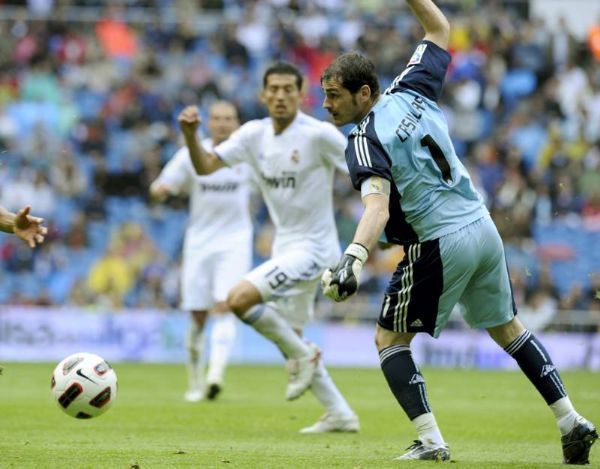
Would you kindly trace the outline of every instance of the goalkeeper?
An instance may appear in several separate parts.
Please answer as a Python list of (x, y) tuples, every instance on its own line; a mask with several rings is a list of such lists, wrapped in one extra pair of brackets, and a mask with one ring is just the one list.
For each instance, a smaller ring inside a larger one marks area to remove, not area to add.
[(436, 337), (441, 333), (455, 304), (460, 301), (465, 307), (464, 317), (469, 326), (486, 329), (494, 341), (513, 357), (553, 412), (561, 433), (564, 462), (570, 464), (587, 464), (591, 446), (598, 436), (595, 427), (576, 412), (548, 353), (538, 339), (522, 325), (517, 317), (501, 238), (480, 196), (454, 150), (443, 114), (437, 104), (450, 58), (447, 51), (449, 28), (446, 18), (431, 0), (406, 0), (409, 6), (425, 30), (425, 38), (417, 47), (406, 68), (381, 95), (372, 62), (359, 54), (351, 53), (338, 57), (323, 73), (321, 83), (326, 96), (323, 104), (337, 125), (357, 124), (347, 139), (346, 159), (355, 188), (360, 189), (365, 209), (351, 244), (336, 267), (324, 272), (322, 280), (325, 295), (339, 302), (356, 293), (361, 268), (382, 233), (384, 242), (404, 245), (405, 254), (386, 290), (376, 332), (376, 342), (384, 375), (395, 397), (416, 428), (419, 438), (399, 459), (450, 460), (450, 451), (439, 429), (427, 398), (425, 381), (411, 355), (410, 344), (416, 333), (424, 332)]

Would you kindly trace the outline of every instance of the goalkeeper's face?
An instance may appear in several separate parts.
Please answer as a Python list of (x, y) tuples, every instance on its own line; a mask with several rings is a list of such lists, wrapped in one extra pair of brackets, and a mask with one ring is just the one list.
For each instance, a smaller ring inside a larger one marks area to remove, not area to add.
[(342, 126), (351, 123), (358, 123), (368, 112), (371, 106), (370, 97), (370, 89), (366, 85), (360, 88), (357, 92), (353, 94), (341, 84), (339, 80), (332, 79), (322, 81), (322, 88), (325, 95), (323, 106), (330, 114), (335, 125)]
[(302, 95), (301, 91), (298, 87), (296, 76), (291, 74), (283, 74), (273, 73), (268, 76), (266, 83), (261, 95), (262, 102), (266, 105), (270, 117), (275, 120), (286, 122), (294, 119), (299, 108), (302, 99)]

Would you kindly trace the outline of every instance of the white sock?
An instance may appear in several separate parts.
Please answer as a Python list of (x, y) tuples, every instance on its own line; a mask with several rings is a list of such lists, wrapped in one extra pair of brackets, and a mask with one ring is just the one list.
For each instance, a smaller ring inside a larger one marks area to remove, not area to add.
[(250, 309), (243, 316), (242, 320), (256, 329), (259, 333), (273, 342), (287, 358), (300, 358), (311, 354), (311, 350), (307, 344), (299, 337), (288, 322), (274, 309), (270, 305), (263, 304)]
[(213, 316), (213, 325), (210, 337), (210, 354), (207, 381), (210, 384), (215, 383), (222, 384), (224, 380), (225, 369), (233, 348), (236, 336), (236, 317), (231, 313), (226, 313)]
[(414, 419), (412, 421), (417, 431), (419, 438), (425, 446), (431, 446), (435, 447), (445, 445), (445, 442), (442, 436), (433, 413), (426, 413), (420, 415)]
[(336, 386), (325, 367), (322, 360), (319, 360), (311, 385), (311, 391), (320, 403), (330, 412), (339, 415), (353, 415), (354, 413), (341, 393)]
[(186, 347), (188, 351), (188, 356), (187, 369), (189, 389), (195, 389), (200, 390), (203, 386), (203, 363), (202, 358), (204, 346), (204, 339), (203, 328), (197, 327), (199, 326), (192, 320), (186, 339)]
[(576, 422), (582, 418), (575, 410), (569, 398), (570, 397), (563, 397), (549, 406), (555, 416), (557, 424), (562, 435), (568, 434), (573, 428)]

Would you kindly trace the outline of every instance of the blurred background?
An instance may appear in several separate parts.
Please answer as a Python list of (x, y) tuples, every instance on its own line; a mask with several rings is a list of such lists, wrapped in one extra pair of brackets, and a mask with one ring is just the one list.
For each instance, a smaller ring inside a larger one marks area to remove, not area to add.
[[(334, 57), (347, 50), (361, 50), (375, 62), (384, 89), (403, 68), (423, 33), (402, 1), (376, 0), (125, 0), (110, 2), (91, 0), (0, 1), (0, 203), (13, 211), (31, 203), (33, 213), (46, 218), (50, 231), (45, 244), (33, 251), (15, 237), (0, 234), (0, 323), (0, 345), (13, 339), (11, 315), (18, 324), (24, 310), (116, 315), (138, 310), (178, 313), (180, 255), (187, 214), (187, 200), (173, 197), (165, 204), (153, 204), (148, 200), (148, 186), (181, 144), (175, 118), (185, 104), (198, 104), (204, 111), (215, 99), (230, 99), (237, 105), (243, 122), (266, 115), (258, 99), (264, 68), (275, 59), (289, 60), (303, 69), (308, 81), (305, 111), (325, 120), (319, 74)], [(450, 51), (453, 57), (441, 103), (458, 153), (484, 196), (505, 243), (515, 297), (525, 324), (532, 330), (596, 334), (600, 325), (600, 2), (593, 0), (439, 0), (452, 25)], [(318, 300), (318, 319), (372, 326), (380, 308), (382, 292), (402, 253), (394, 249), (373, 254), (362, 276), (361, 296), (341, 305)], [(360, 198), (343, 175), (336, 180), (336, 215), (342, 247), (349, 243), (362, 210)], [(259, 198), (252, 207), (256, 230), (255, 265), (269, 256), (272, 225)], [(464, 328), (458, 314), (450, 327)]]

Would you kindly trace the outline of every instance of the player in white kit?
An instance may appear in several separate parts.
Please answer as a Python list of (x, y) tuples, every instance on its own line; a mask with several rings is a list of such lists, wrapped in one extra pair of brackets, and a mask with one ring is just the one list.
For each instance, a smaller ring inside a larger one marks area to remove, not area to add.
[(359, 420), (333, 382), (321, 361), (318, 347), (301, 339), (304, 323), (312, 318), (316, 292), (321, 272), (339, 257), (340, 250), (333, 210), (333, 176), (336, 168), (347, 172), (344, 158), (345, 138), (333, 125), (315, 119), (299, 111), (302, 94), (302, 75), (293, 65), (278, 62), (265, 71), (261, 97), (269, 112), (269, 118), (247, 122), (211, 153), (197, 140), (196, 131), (200, 121), (197, 108), (192, 105), (181, 112), (179, 120), (197, 174), (208, 174), (225, 166), (247, 163), (265, 201), (275, 228), (272, 258), (252, 271), (230, 291), (227, 300), (229, 307), (241, 319), (277, 345), (288, 361), (289, 379), (286, 394), (288, 401), (297, 398), (309, 387), (326, 409), (326, 413), (315, 425), (301, 429), (302, 434), (335, 431), (355, 432), (359, 430)]
[[(187, 339), (189, 388), (184, 397), (187, 401), (194, 402), (205, 398), (214, 399), (223, 388), (225, 369), (236, 337), (236, 319), (227, 306), (226, 297), (231, 288), (250, 270), (252, 258), (252, 225), (249, 213), (249, 189), (247, 167), (240, 165), (233, 168), (223, 168), (210, 175), (198, 176), (191, 162), (188, 149), (184, 146), (178, 150), (151, 186), (150, 191), (153, 197), (160, 199), (172, 194), (187, 193), (190, 197), (190, 217), (184, 239), (181, 290), (181, 308), (191, 312), (192, 318)], [(237, 110), (230, 102), (219, 101), (212, 105), (209, 111), (207, 126), (212, 139), (205, 139), (202, 144), (209, 148), (225, 140), (239, 125)], [(210, 336), (210, 354), (206, 379), (204, 379), (202, 367), (202, 354), (204, 346), (204, 328), (210, 310), (212, 314), (213, 325)]]

